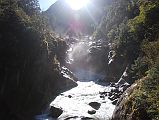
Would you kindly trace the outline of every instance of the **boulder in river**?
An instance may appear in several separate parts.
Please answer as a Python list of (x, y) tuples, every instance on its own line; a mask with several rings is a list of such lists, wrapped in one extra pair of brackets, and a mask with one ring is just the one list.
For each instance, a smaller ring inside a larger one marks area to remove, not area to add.
[(116, 99), (111, 103), (114, 105), (116, 105), (118, 101), (118, 99)]
[(93, 118), (87, 117), (82, 117), (81, 120), (93, 120)]
[(72, 98), (72, 96), (70, 95), (68, 95), (68, 98)]
[(88, 110), (88, 114), (92, 114), (91, 115), (96, 113), (96, 111), (94, 110)]
[(58, 118), (63, 112), (64, 111), (60, 108), (56, 108), (58, 107), (51, 106), (50, 108), (50, 112), (49, 116), (53, 117), (54, 118)]
[(97, 110), (100, 108), (101, 104), (97, 102), (90, 102), (89, 105), (93, 108)]

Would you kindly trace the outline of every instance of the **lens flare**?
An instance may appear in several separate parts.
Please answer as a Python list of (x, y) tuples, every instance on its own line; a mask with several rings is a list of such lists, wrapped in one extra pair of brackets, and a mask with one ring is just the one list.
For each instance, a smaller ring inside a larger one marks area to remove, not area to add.
[(88, 4), (89, 0), (66, 0), (66, 1), (70, 6), (73, 10), (80, 10), (80, 9)]

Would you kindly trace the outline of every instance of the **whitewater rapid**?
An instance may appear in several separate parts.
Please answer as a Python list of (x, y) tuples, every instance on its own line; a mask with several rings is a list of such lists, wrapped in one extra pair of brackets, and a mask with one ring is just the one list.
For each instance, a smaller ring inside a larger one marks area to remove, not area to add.
[[(60, 95), (56, 97), (56, 99), (49, 105), (54, 106), (60, 108), (63, 110), (63, 114), (58, 117), (58, 120), (81, 120), (81, 118), (87, 118), (95, 120), (109, 120), (111, 117), (113, 113), (113, 111), (115, 107), (112, 103), (113, 102), (109, 100), (108, 97), (101, 98), (100, 94), (98, 93), (105, 92), (110, 92), (111, 88), (112, 87), (99, 85), (95, 83), (92, 81), (89, 82), (77, 82), (78, 84), (78, 86), (70, 90), (60, 94)], [(88, 114), (88, 111), (93, 110), (95, 110), (88, 104), (92, 102), (97, 102), (101, 104), (100, 108), (97, 111), (96, 109), (96, 113), (92, 115)], [(72, 119), (69, 119), (70, 118)]]

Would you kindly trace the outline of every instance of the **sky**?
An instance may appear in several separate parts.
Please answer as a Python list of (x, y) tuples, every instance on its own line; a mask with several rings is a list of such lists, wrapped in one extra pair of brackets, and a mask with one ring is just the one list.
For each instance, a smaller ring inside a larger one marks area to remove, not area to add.
[(44, 11), (48, 9), (51, 5), (57, 1), (58, 0), (39, 0), (41, 10)]

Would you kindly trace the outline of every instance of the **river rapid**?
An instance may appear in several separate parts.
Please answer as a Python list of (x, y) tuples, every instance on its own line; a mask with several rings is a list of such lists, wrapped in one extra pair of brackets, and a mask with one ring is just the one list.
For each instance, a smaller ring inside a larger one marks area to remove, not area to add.
[[(123, 82), (120, 87), (120, 83), (107, 83), (102, 81), (104, 78), (104, 74), (105, 73), (101, 72), (96, 73), (92, 67), (87, 66), (88, 62), (87, 60), (89, 52), (90, 46), (95, 43), (90, 38), (86, 37), (84, 39), (80, 41), (78, 40), (72, 44), (70, 44), (70, 48), (67, 52), (67, 64), (69, 68), (78, 79), (77, 84), (79, 85), (78, 86), (60, 94), (50, 103), (50, 107), (53, 106), (60, 109), (63, 113), (57, 118), (46, 118), (45, 120), (110, 120), (112, 116), (113, 112), (115, 108), (115, 104), (117, 103), (117, 100), (124, 90), (123, 89), (123, 83), (126, 87), (127, 83)], [(96, 47), (100, 48), (100, 45)], [(64, 65), (63, 69), (66, 69)], [(43, 120), (45, 119), (37, 119), (39, 120)]]

